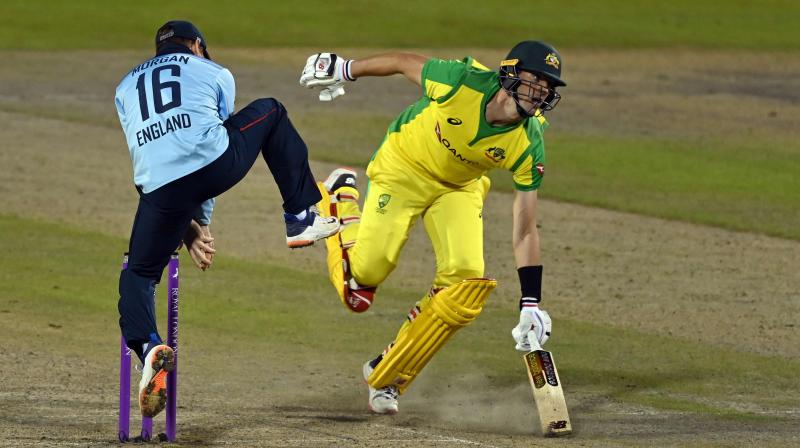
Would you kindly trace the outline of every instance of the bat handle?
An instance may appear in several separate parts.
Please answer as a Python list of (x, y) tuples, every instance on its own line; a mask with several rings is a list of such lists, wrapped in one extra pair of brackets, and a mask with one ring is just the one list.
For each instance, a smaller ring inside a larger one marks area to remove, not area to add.
[(530, 330), (528, 333), (528, 337), (529, 343), (531, 347), (531, 351), (543, 350), (542, 349), (542, 348), (538, 341), (538, 339), (534, 330)]

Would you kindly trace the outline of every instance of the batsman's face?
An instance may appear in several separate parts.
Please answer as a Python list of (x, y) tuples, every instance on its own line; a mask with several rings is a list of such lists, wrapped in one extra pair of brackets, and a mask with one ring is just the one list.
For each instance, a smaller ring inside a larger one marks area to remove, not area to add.
[(545, 101), (551, 94), (551, 87), (549, 81), (543, 78), (540, 78), (530, 72), (522, 71), (519, 76), (520, 82), (517, 91), (519, 103), (522, 108), (529, 111), (534, 111), (542, 106)]

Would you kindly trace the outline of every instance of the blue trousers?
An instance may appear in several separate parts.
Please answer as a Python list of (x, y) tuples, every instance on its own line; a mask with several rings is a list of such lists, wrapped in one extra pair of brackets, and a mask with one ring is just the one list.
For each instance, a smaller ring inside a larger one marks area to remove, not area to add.
[(201, 169), (167, 184), (147, 194), (141, 192), (130, 239), (128, 269), (121, 272), (119, 283), (120, 298), (118, 304), (121, 330), (128, 346), (142, 359), (142, 345), (147, 342), (162, 343), (157, 330), (154, 299), (155, 286), (159, 283), (170, 256), (179, 245), (194, 215), (202, 203), (223, 193), (242, 180), (261, 154), (278, 186), (286, 212), (296, 214), (316, 203), (321, 199), (308, 163), (307, 147), (289, 120), (284, 106), (275, 99), (258, 99), (223, 122), (229, 134), (229, 146), (218, 159)]

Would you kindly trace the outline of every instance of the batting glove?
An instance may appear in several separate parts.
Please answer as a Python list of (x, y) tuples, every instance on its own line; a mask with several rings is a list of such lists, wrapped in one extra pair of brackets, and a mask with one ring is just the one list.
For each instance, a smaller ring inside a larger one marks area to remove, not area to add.
[(310, 56), (307, 60), (299, 81), (300, 85), (308, 88), (323, 87), (319, 95), (320, 101), (330, 101), (346, 93), (343, 86), (345, 82), (355, 80), (349, 70), (353, 60), (348, 60), (338, 56), (334, 53), (319, 53)]
[(543, 345), (548, 340), (551, 333), (552, 323), (550, 316), (546, 311), (539, 309), (538, 304), (534, 304), (531, 306), (524, 306), (520, 312), (520, 320), (518, 325), (512, 329), (512, 336), (516, 342), (516, 350), (526, 352), (531, 351), (531, 342), (528, 335), (535, 335), (539, 346)]
[(342, 84), (337, 83), (330, 86), (324, 88), (320, 91), (319, 96), (319, 101), (331, 101), (336, 98), (345, 94), (344, 88)]

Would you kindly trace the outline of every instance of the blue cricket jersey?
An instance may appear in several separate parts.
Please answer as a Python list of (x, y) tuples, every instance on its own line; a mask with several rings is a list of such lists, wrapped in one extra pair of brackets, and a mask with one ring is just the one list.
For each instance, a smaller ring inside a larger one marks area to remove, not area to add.
[[(234, 111), (235, 85), (233, 77), (229, 70), (207, 59), (181, 52), (159, 55), (133, 68), (121, 81), (116, 90), (115, 101), (120, 121), (126, 137), (133, 165), (134, 182), (146, 194), (166, 184), (203, 168), (218, 158), (227, 149), (229, 140), (227, 132), (222, 124)], [(215, 200), (211, 199), (204, 203), (196, 218), (201, 224), (209, 224)]]

